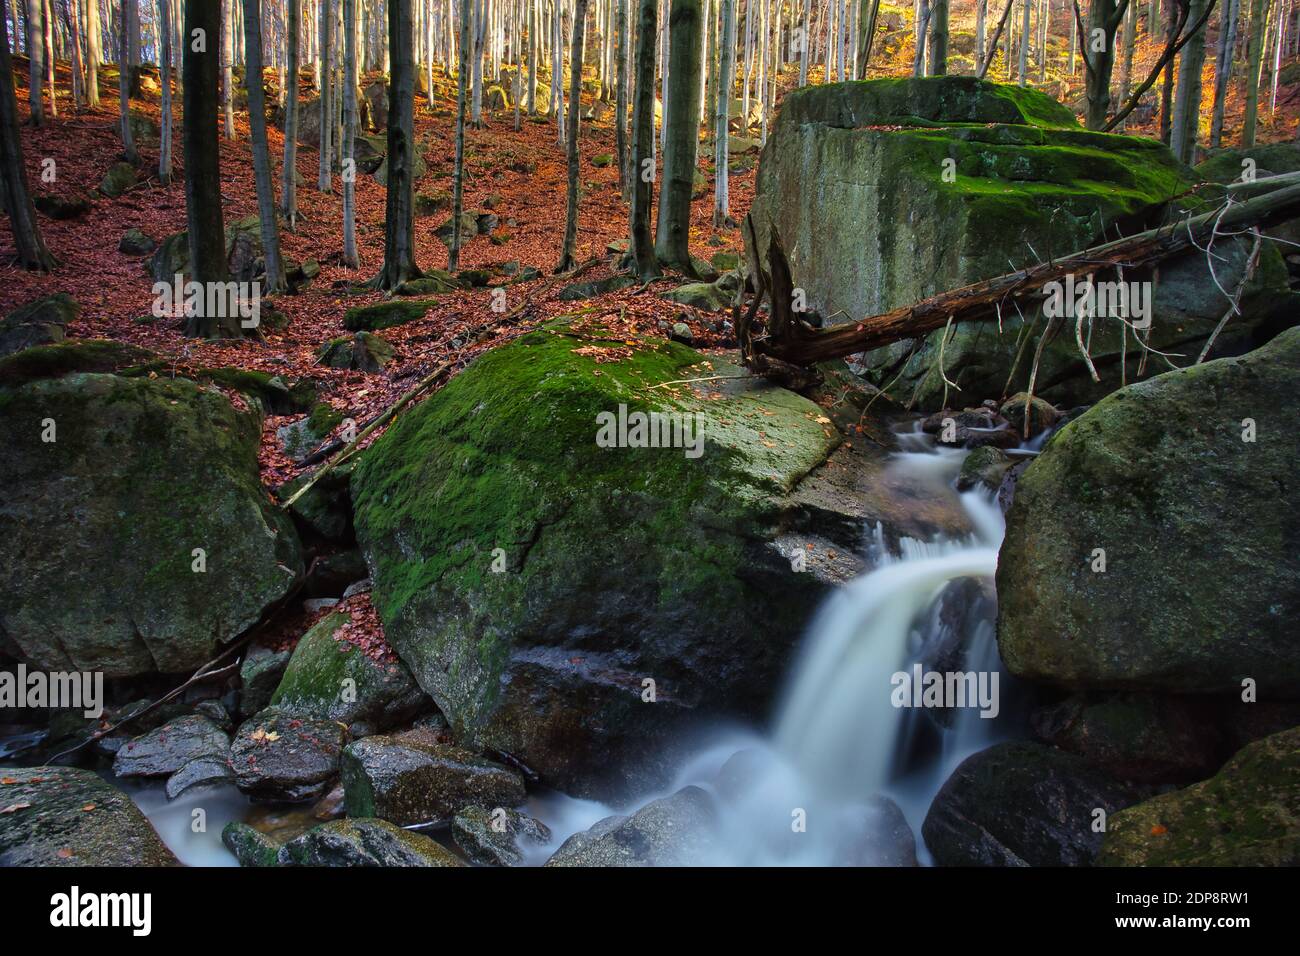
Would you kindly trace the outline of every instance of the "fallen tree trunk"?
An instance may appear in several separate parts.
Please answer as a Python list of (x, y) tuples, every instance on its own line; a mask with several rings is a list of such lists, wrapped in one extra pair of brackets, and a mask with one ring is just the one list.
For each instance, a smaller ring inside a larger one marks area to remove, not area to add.
[[(1202, 214), (966, 286), (848, 324), (825, 329), (812, 328), (790, 309), (794, 289), (787, 260), (774, 229), (769, 239), (769, 273), (761, 273), (752, 279), (758, 296), (766, 295), (772, 310), (766, 323), (757, 322), (757, 300), (743, 316), (738, 311), (736, 325), (745, 364), (757, 371), (765, 371), (772, 364), (766, 360), (805, 366), (882, 347), (903, 339), (920, 337), (944, 327), (950, 320), (955, 323), (1000, 318), (1004, 306), (1020, 300), (1045, 297), (1044, 284), (1072, 275), (1088, 275), (1114, 268), (1127, 269), (1153, 264), (1193, 246), (1201, 248), (1226, 234), (1300, 217), (1300, 187), (1290, 175), (1276, 177), (1281, 187), (1240, 202), (1233, 201)], [(1261, 178), (1254, 185), (1265, 186), (1269, 180)], [(751, 222), (747, 222), (751, 237), (756, 236)]]

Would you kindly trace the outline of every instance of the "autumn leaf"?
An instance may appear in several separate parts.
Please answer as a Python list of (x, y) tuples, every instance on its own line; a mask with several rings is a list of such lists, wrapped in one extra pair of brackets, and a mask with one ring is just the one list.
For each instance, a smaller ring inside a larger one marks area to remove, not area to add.
[(1162, 825), (1158, 824), (1151, 827), (1150, 834), (1156, 836), (1163, 835), (1168, 832), (1167, 828)]
[(10, 814), (22, 809), (30, 808), (31, 804), (28, 802), (21, 802), (19, 803), (14, 803), (0, 809), (0, 814)]

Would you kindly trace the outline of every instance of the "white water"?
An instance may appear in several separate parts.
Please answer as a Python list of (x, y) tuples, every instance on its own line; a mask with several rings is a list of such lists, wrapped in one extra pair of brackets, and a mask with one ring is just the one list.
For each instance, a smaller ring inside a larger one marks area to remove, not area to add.
[[(697, 855), (701, 865), (831, 865), (847, 862), (874, 862), (873, 835), (883, 821), (867, 801), (878, 793), (895, 799), (916, 836), (919, 859), (929, 862), (918, 831), (933, 796), (960, 760), (996, 741), (1005, 718), (982, 718), (977, 707), (954, 708), (947, 728), (941, 728), (922, 709), (893, 706), (891, 677), (947, 647), (944, 667), (927, 664), (926, 670), (1000, 671), (990, 606), (970, 607), (954, 635), (951, 619), (940, 618), (938, 598), (959, 578), (992, 579), (1004, 528), (1001, 512), (986, 492), (974, 491), (959, 496), (974, 533), (961, 540), (901, 541), (896, 554), (887, 554), (879, 528), (876, 533), (877, 567), (835, 593), (815, 618), (777, 711), (771, 736), (725, 729), (681, 769), (670, 787), (620, 808), (554, 794), (539, 798), (529, 807), (556, 835), (551, 845), (531, 852), (529, 862), (541, 863), (565, 838), (612, 814), (626, 814), (692, 783), (713, 793), (718, 809), (716, 839)], [(927, 436), (915, 432), (899, 435), (903, 449), (890, 463), (896, 477), (947, 495), (966, 452), (934, 447)], [(801, 810), (806, 816), (806, 832), (794, 833), (791, 820)], [(719, 771), (734, 757), (735, 761), (720, 780)]]

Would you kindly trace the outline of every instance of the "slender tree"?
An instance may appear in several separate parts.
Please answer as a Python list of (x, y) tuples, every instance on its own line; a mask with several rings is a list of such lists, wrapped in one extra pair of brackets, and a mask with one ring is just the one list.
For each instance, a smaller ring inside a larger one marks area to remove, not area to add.
[(1233, 64), (1233, 56), (1237, 38), (1237, 21), (1239, 17), (1241, 0), (1227, 0), (1221, 11), (1221, 17), (1215, 74), (1215, 92), (1210, 135), (1210, 147), (1217, 150), (1221, 145), (1226, 103)]
[(1105, 127), (1111, 104), (1111, 82), (1114, 64), (1114, 38), (1130, 0), (1093, 0), (1089, 8), (1088, 21), (1085, 29), (1077, 0), (1073, 0), (1075, 18), (1078, 23), (1081, 40), (1080, 51), (1085, 67), (1086, 125), (1089, 130), (1099, 130)]
[[(1030, 44), (1032, 0), (1021, 0), (1022, 14), (1022, 20), (1019, 50), (1018, 73), (1018, 84), (1023, 87), (1027, 85), (1028, 75), (1028, 56)], [(1098, 0), (1094, 0), (1094, 5), (1098, 4)]]
[[(1203, 26), (1194, 27), (1194, 32), (1183, 49), (1180, 60), (1177, 89), (1172, 117), (1170, 145), (1173, 152), (1182, 162), (1190, 164), (1194, 163), (1202, 96), (1202, 73), (1205, 56), (1205, 30)], [(1189, 21), (1195, 25), (1202, 17), (1208, 0), (1190, 0)]]
[(129, 105), (129, 87), (132, 70), (130, 66), (130, 56), (131, 16), (134, 5), (133, 0), (123, 0), (121, 7), (118, 68), (119, 78), (120, 133), (123, 145), (123, 154), (126, 160), (133, 164), (138, 163), (139, 159), (131, 127)]
[(343, 264), (349, 268), (358, 268), (360, 264), (356, 238), (354, 146), (358, 122), (356, 41), (356, 0), (342, 0), (344, 47), (343, 101), (344, 119), (342, 148), (344, 163), (342, 175), (343, 204)]
[(332, 49), (333, 44), (332, 29), (334, 20), (331, 8), (331, 0), (319, 0), (319, 23), (318, 28), (320, 41), (319, 52), (321, 79), (320, 95), (318, 104), (320, 112), (319, 129), (318, 190), (327, 193), (332, 191), (331, 165), (332, 151), (331, 138), (334, 122), (333, 116)]
[(28, 0), (27, 21), (28, 32), (27, 37), (29, 65), (29, 101), (30, 121), (33, 126), (42, 126), (45, 118), (42, 93), (44, 82), (44, 36), (45, 22), (43, 0)]
[(655, 53), (658, 11), (658, 0), (638, 0), (638, 22), (635, 57), (635, 85), (633, 105), (630, 173), (632, 178), (632, 197), (629, 222), (629, 257), (636, 272), (644, 281), (660, 273), (650, 223), (655, 175), (654, 157)]
[(100, 101), (98, 73), (102, 58), (101, 44), (102, 40), (98, 0), (85, 0), (86, 18), (86, 52), (87, 56), (86, 69), (86, 98), (87, 106), (92, 109), (98, 107)]
[(285, 0), (286, 6), (285, 12), (286, 24), (285, 28), (287, 87), (285, 93), (284, 154), (282, 172), (282, 211), (291, 232), (296, 229), (297, 208), (296, 201), (296, 162), (299, 108), (299, 66), (300, 12), (301, 0)]
[(233, 24), (234, 12), (233, 5), (236, 0), (220, 0), (222, 12), (221, 64), (221, 104), (225, 137), (231, 140), (235, 139), (233, 100), (233, 77), (234, 43)]
[[(228, 275), (220, 186), (220, 162), (218, 129), (221, 17), (220, 6), (216, 3), (188, 2), (184, 4), (183, 69), (183, 139), (189, 263), (193, 281), (204, 284), (226, 282)], [(201, 306), (187, 317), (184, 332), (189, 336), (237, 338), (244, 335), (238, 315), (211, 314)]]
[(413, 129), (415, 70), (413, 59), (413, 21), (411, 0), (387, 0), (390, 69), (389, 110), (387, 137), (387, 194), (385, 224), (385, 255), (382, 269), (374, 281), (376, 287), (392, 291), (406, 281), (422, 274), (414, 258), (413, 173), (414, 144)]
[(722, 0), (720, 36), (721, 59), (718, 83), (715, 100), (715, 198), (713, 216), (714, 229), (721, 229), (730, 224), (729, 208), (728, 129), (730, 102), (734, 81), (736, 32), (736, 0)]
[(1253, 147), (1255, 143), (1258, 108), (1259, 83), (1266, 26), (1269, 19), (1271, 0), (1253, 0), (1246, 59), (1246, 97), (1242, 138), (1242, 147), (1248, 149)]
[(467, 53), (471, 40), (471, 0), (461, 0), (460, 5), (458, 49), (460, 53), (458, 64), (458, 94), (453, 183), (452, 239), (449, 251), (449, 269), (453, 271), (458, 268), (462, 236), (461, 222), (463, 211), (464, 154), (466, 114), (470, 72)]
[(567, 137), (567, 152), (568, 176), (566, 210), (566, 223), (561, 255), (555, 271), (559, 272), (571, 270), (576, 264), (575, 256), (578, 222), (578, 190), (580, 166), (578, 145), (580, 118), (580, 98), (583, 74), (585, 25), (588, 0), (575, 0), (570, 66), (570, 95)]
[(160, 44), (161, 119), (158, 173), (160, 182), (165, 186), (170, 184), (172, 176), (173, 121), (171, 79), (173, 51), (170, 17), (171, 13), (169, 0), (160, 0), (158, 5)]
[(665, 142), (663, 166), (664, 183), (660, 198), (655, 251), (660, 263), (688, 275), (696, 274), (689, 253), (690, 214), (698, 149), (698, 107), (701, 79), (700, 69), (702, 29), (700, 0), (673, 0), (668, 20), (672, 39), (669, 62), (670, 82), (665, 110)]
[(243, 16), (245, 56), (245, 83), (248, 99), (249, 126), (265, 266), (264, 290), (269, 294), (283, 291), (286, 287), (285, 271), (282, 262), (274, 189), (267, 132), (260, 0), (243, 0)]
[(3, 189), (4, 209), (8, 212), (19, 264), (26, 269), (48, 272), (58, 264), (43, 242), (29, 190), (22, 148), (13, 70), (6, 22), (8, 17), (7, 0), (0, 0), (0, 185)]
[(947, 56), (949, 33), (949, 0), (931, 0), (931, 16), (929, 46), (929, 71), (931, 75), (945, 75), (947, 70)]
[(616, 86), (615, 127), (615, 151), (618, 167), (620, 188), (625, 202), (630, 199), (630, 177), (628, 167), (627, 123), (628, 103), (628, 53), (629, 39), (628, 0), (613, 0), (617, 5)]

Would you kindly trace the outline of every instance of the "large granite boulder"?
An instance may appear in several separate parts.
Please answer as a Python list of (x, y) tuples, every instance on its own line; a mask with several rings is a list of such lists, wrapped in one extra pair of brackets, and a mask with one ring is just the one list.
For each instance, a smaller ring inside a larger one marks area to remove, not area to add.
[(79, 304), (64, 292), (37, 299), (13, 310), (0, 321), (0, 357), (34, 346), (46, 345), (61, 342), (65, 339), (67, 325), (78, 317)]
[(7, 489), (0, 504), (0, 575), (8, 590), (0, 612), (0, 641), (39, 666), (56, 670), (96, 670), (110, 677), (191, 671), (212, 657), (217, 648), (255, 623), (266, 607), (284, 596), (301, 568), (300, 546), (291, 521), (271, 506), (258, 478), (259, 416), (235, 409), (221, 391), (181, 378), (128, 378), (113, 374), (75, 373), (56, 378), (38, 378), (0, 389), (0, 408), (10, 439), (0, 463), (0, 482)]
[[(659, 756), (681, 742), (682, 721), (719, 713), (763, 714), (810, 616), (828, 590), (822, 562), (861, 553), (864, 533), (884, 512), (845, 514), (848, 505), (876, 508), (883, 485), (858, 498), (835, 481), (861, 473), (860, 462), (822, 468), (842, 439), (818, 405), (788, 391), (739, 375), (739, 369), (671, 342), (636, 347), (562, 325), (537, 331), (484, 355), (431, 399), (402, 416), (364, 455), (352, 478), (357, 534), (374, 578), (373, 598), (388, 639), (468, 747), (511, 753), (550, 784), (587, 793), (628, 794), (667, 774), (672, 764)], [(632, 415), (656, 413), (691, 447), (600, 447), (598, 431), (615, 440), (621, 407), (628, 445), (638, 441)], [(698, 416), (698, 445), (667, 416)], [(807, 572), (796, 570), (795, 550), (808, 555)]]
[(1300, 451), (1300, 435), (1295, 426), (1300, 405), (1300, 329), (1290, 329), (1256, 352), (1165, 374), (1117, 392), (1063, 428), (1020, 476), (997, 569), (1001, 658), (1015, 675), (1070, 687), (1241, 694), (1246, 678), (1255, 681), (1259, 700), (1300, 697), (1300, 633), (1293, 623), (1300, 614), (1300, 513), (1285, 504)]
[(1300, 727), (1252, 743), (1239, 752), (1213, 778), (1182, 790), (1166, 793), (1116, 814), (1110, 822), (1097, 863), (1105, 866), (1196, 866), (1201, 867), (1300, 866)]
[(0, 775), (0, 866), (101, 866), (108, 867), (177, 865), (176, 859), (132, 800), (91, 771), (65, 767), (42, 766), (25, 768), (5, 768)]
[[(789, 259), (795, 286), (804, 290), (809, 306), (832, 324), (850, 322), (1034, 262), (1161, 222), (1171, 198), (1185, 192), (1196, 178), (1159, 141), (1084, 131), (1066, 108), (1039, 91), (953, 76), (863, 81), (804, 87), (787, 97), (762, 154), (751, 216), (762, 262), (775, 232)], [(1033, 363), (1021, 354), (1026, 322), (1043, 329), (1039, 311), (1025, 306), (1023, 317), (1010, 307), (1001, 322), (958, 323), (942, 347), (944, 375), (937, 371), (942, 331), (870, 352), (863, 359), (867, 375), (899, 399), (933, 411), (943, 403), (946, 375), (967, 404), (1025, 389)], [(1244, 240), (1218, 243), (1213, 277), (1200, 250), (1160, 264), (1148, 345), (1166, 352), (1194, 355), (1229, 306), (1214, 282), (1232, 291), (1243, 274), (1251, 243)], [(1065, 407), (1094, 400), (1134, 378), (1143, 356), (1133, 334), (1112, 316), (1092, 321), (1087, 341), (1102, 382), (1092, 382), (1070, 330), (1053, 338), (1039, 361), (1035, 392)], [(1243, 300), (1243, 311), (1216, 340), (1217, 354), (1233, 354), (1253, 345), (1253, 332), (1289, 300), (1281, 256), (1268, 245)], [(1126, 281), (1149, 280), (1151, 275), (1129, 271)], [(1164, 366), (1149, 360), (1146, 375)]]

